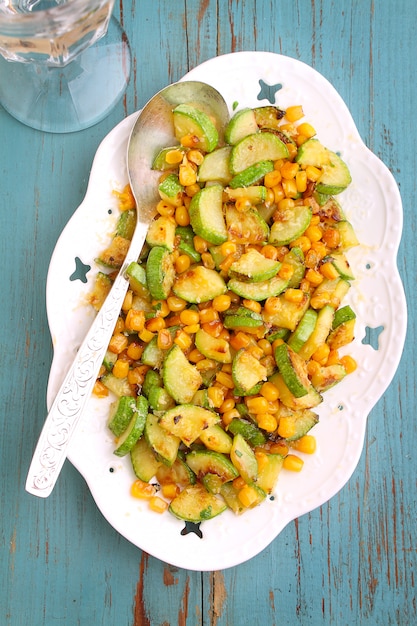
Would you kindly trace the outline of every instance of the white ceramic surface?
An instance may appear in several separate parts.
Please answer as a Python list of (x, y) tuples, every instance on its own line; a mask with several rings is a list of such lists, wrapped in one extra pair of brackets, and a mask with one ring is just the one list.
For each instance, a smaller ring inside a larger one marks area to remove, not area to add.
[[(230, 109), (269, 104), (269, 99), (257, 99), (261, 91), (260, 79), (267, 85), (281, 85), (276, 94), (276, 104), (284, 108), (292, 104), (302, 104), (306, 118), (316, 128), (318, 137), (327, 147), (340, 153), (351, 170), (353, 182), (339, 199), (361, 242), (361, 246), (350, 251), (348, 256), (357, 279), (346, 298), (357, 314), (356, 339), (347, 351), (358, 360), (359, 369), (326, 394), (318, 410), (321, 422), (313, 429), (319, 446), (315, 455), (304, 455), (305, 464), (302, 474), (282, 471), (273, 499), (267, 499), (262, 505), (239, 517), (227, 512), (201, 525), (202, 538), (193, 532), (182, 536), (184, 524), (169, 514), (159, 515), (150, 511), (146, 502), (134, 499), (128, 493), (134, 478), (129, 459), (119, 459), (113, 453), (113, 442), (106, 425), (110, 400), (91, 399), (85, 417), (70, 446), (68, 457), (84, 477), (98, 506), (109, 523), (128, 540), (148, 553), (170, 564), (193, 570), (220, 570), (246, 561), (265, 549), (290, 521), (318, 507), (337, 493), (351, 477), (361, 455), (368, 414), (390, 384), (400, 360), (406, 332), (407, 314), (403, 288), (396, 264), (396, 257), (402, 230), (402, 205), (396, 183), (386, 166), (364, 146), (345, 103), (327, 80), (310, 67), (294, 59), (266, 52), (241, 52), (218, 57), (204, 63), (187, 74), (183, 80), (202, 80), (216, 87), (226, 99)], [(93, 317), (93, 310), (85, 303), (97, 270), (94, 259), (110, 240), (117, 220), (117, 204), (111, 190), (122, 189), (127, 182), (125, 158), (128, 137), (136, 115), (131, 115), (112, 130), (99, 147), (93, 165), (86, 197), (61, 234), (52, 257), (47, 282), (47, 310), (54, 351), (48, 390), (49, 407), (68, 366)], [(91, 267), (86, 282), (70, 279), (76, 268), (75, 257)], [(367, 328), (380, 330), (377, 349), (363, 342)], [(262, 94), (269, 93), (264, 84)]]

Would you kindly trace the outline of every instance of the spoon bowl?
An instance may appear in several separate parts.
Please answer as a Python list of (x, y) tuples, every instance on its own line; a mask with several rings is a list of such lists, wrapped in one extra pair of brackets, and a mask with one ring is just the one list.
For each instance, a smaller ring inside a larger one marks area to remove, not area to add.
[(157, 184), (160, 172), (152, 170), (153, 159), (161, 148), (178, 143), (174, 136), (173, 115), (172, 110), (180, 103), (191, 103), (209, 113), (216, 122), (221, 139), (228, 117), (228, 108), (221, 95), (213, 87), (201, 82), (185, 81), (172, 84), (156, 94), (145, 106), (136, 120), (128, 142), (127, 159), (129, 181), (137, 204), (137, 224), (127, 255), (108, 295), (80, 347), (55, 398), (45, 422), (34, 453), (27, 477), (26, 490), (33, 495), (46, 498), (52, 492), (66, 458), (70, 441), (80, 422), (92, 391), (129, 285), (126, 270), (130, 263), (137, 260), (144, 244), (149, 225), (156, 213), (156, 206), (159, 199)]

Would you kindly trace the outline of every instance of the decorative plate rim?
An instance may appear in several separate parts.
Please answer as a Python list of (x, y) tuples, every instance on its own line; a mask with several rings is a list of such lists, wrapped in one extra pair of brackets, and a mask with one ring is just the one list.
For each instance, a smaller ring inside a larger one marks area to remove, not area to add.
[[(255, 106), (276, 96), (278, 105), (302, 104), (308, 121), (315, 126), (318, 136), (328, 147), (341, 153), (352, 171), (353, 183), (339, 198), (362, 243), (361, 247), (348, 252), (357, 279), (347, 298), (357, 312), (357, 337), (350, 351), (360, 364), (358, 370), (339, 385), (326, 393), (323, 405), (319, 408), (320, 422), (315, 428), (318, 444), (317, 454), (306, 458), (302, 477), (288, 473), (280, 479), (274, 498), (239, 517), (227, 512), (201, 526), (203, 538), (192, 532), (183, 536), (183, 523), (169, 515), (159, 516), (129, 495), (129, 487), (134, 478), (128, 459), (116, 459), (112, 453), (112, 440), (106, 426), (108, 402), (91, 398), (86, 416), (70, 445), (68, 458), (84, 477), (99, 508), (110, 524), (133, 544), (165, 562), (190, 570), (211, 571), (238, 565), (257, 555), (270, 544), (290, 521), (320, 506), (340, 491), (354, 472), (362, 452), (368, 414), (389, 386), (400, 361), (406, 333), (407, 313), (404, 292), (396, 261), (402, 230), (402, 204), (397, 185), (389, 170), (362, 142), (349, 110), (336, 90), (321, 74), (301, 61), (271, 52), (239, 52), (216, 57), (203, 63), (184, 76), (182, 80), (201, 80), (215, 86), (225, 98), (232, 112), (234, 106)], [(102, 141), (95, 156), (85, 198), (61, 233), (51, 259), (47, 281), (47, 313), (54, 351), (48, 386), (47, 401), (50, 406), (67, 368), (94, 316), (86, 302), (95, 272), (94, 259), (113, 231), (117, 214), (116, 200), (112, 194), (114, 188), (121, 189), (127, 182), (125, 159), (127, 141), (137, 113), (123, 120)]]

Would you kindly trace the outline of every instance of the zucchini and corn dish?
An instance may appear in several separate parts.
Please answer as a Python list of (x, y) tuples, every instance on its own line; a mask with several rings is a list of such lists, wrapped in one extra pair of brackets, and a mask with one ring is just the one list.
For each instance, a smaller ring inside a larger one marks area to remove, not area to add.
[[(177, 145), (160, 148), (152, 167), (160, 172), (158, 214), (150, 226), (141, 257), (127, 268), (130, 284), (94, 392), (98, 397), (114, 394), (108, 426), (115, 438), (115, 455), (130, 456), (133, 469), (131, 495), (149, 500), (150, 507), (157, 512), (168, 510), (176, 517), (193, 523), (209, 519), (230, 508), (236, 515), (261, 503), (273, 491), (281, 469), (299, 472), (303, 466), (303, 455), (314, 453), (317, 441), (310, 431), (319, 419), (314, 410), (323, 400), (323, 393), (357, 368), (353, 357), (339, 352), (354, 339), (355, 312), (343, 301), (354, 278), (345, 251), (359, 243), (335, 196), (351, 183), (350, 171), (340, 157), (320, 143), (312, 126), (305, 121), (302, 106), (291, 106), (285, 111), (273, 106), (243, 109), (232, 115), (221, 142), (214, 118), (186, 103), (172, 110)], [(136, 207), (129, 186), (117, 193), (121, 213), (113, 240), (97, 261), (101, 265), (91, 297), (91, 304), (98, 310), (124, 260), (136, 222)]]

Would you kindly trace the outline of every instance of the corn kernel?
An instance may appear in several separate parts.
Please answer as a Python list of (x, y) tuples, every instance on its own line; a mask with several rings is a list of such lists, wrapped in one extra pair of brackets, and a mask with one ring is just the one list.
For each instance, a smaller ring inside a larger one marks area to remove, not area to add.
[(223, 312), (229, 309), (231, 305), (231, 299), (230, 295), (226, 294), (224, 294), (215, 297), (212, 302), (212, 306), (215, 311), (219, 312)]
[(263, 383), (262, 388), (261, 386), (260, 394), (267, 399), (268, 403), (277, 400), (279, 397), (279, 389), (273, 383), (268, 381), (268, 382)]
[(314, 166), (310, 165), (307, 165), (305, 171), (306, 171), (307, 179), (313, 182), (317, 182), (317, 181), (320, 177), (322, 173), (320, 169)]
[(283, 442), (279, 441), (272, 444), (271, 444), (270, 448), (270, 452), (273, 454), (280, 454), (280, 455), (285, 457), (288, 453), (289, 449), (288, 445)]
[(221, 245), (220, 251), (222, 255), (226, 257), (227, 256), (236, 252), (237, 248), (237, 247), (236, 243), (229, 241), (227, 241), (222, 244)]
[(329, 261), (324, 263), (320, 266), (319, 271), (324, 277), (329, 279), (332, 280), (338, 278), (339, 274), (339, 273), (332, 263)]
[(168, 503), (164, 500), (158, 496), (153, 496), (149, 501), (149, 506), (152, 511), (158, 513), (162, 514), (166, 511), (168, 507)]
[(138, 479), (131, 485), (131, 495), (136, 498), (145, 499), (149, 499), (153, 497), (156, 493), (156, 487), (153, 485), (144, 481)]
[(235, 385), (234, 384), (232, 377), (230, 374), (222, 371), (216, 373), (216, 380), (220, 383), (226, 387), (230, 389), (233, 389)]
[(320, 284), (324, 279), (324, 277), (321, 273), (316, 270), (312, 269), (308, 269), (305, 275), (305, 278), (309, 281), (312, 286), (316, 286)]
[(280, 418), (278, 426), (278, 435), (283, 438), (286, 439), (294, 436), (296, 429), (294, 422), (291, 418), (284, 416)]
[(306, 435), (303, 436), (299, 439), (291, 443), (291, 447), (295, 448), (297, 451), (302, 452), (308, 454), (313, 454), (316, 450), (317, 445), (316, 442), (316, 438), (312, 435)]
[(198, 311), (193, 309), (186, 309), (180, 312), (180, 320), (182, 324), (187, 325), (198, 324), (200, 320), (200, 315)]
[(314, 242), (319, 241), (322, 237), (322, 231), (318, 225), (310, 225), (306, 230), (304, 234), (309, 238), (311, 242)]
[(268, 409), (268, 403), (267, 399), (262, 396), (256, 396), (252, 397), (246, 397), (246, 404), (249, 412), (256, 414), (266, 413)]
[(158, 331), (157, 340), (157, 344), (158, 348), (162, 350), (166, 350), (170, 348), (173, 344), (173, 338), (169, 330), (165, 328), (163, 328)]
[(233, 480), (233, 487), (237, 490), (239, 490), (243, 488), (246, 484), (245, 480), (240, 476)]
[(257, 422), (259, 427), (268, 432), (273, 432), (277, 429), (278, 423), (276, 418), (272, 414), (265, 412), (267, 413), (261, 413), (257, 415)]
[(158, 202), (156, 209), (159, 215), (164, 216), (170, 216), (174, 215), (175, 211), (175, 206), (163, 200), (162, 200)]
[(240, 489), (238, 493), (238, 497), (241, 502), (245, 507), (249, 507), (253, 505), (258, 500), (258, 496), (257, 492), (251, 485), (246, 485)]
[(116, 333), (111, 337), (108, 348), (111, 352), (115, 354), (119, 354), (127, 348), (128, 344), (128, 338), (122, 333)]
[(222, 414), (222, 421), (225, 426), (226, 426), (231, 423), (232, 420), (240, 417), (239, 411), (237, 409), (233, 409), (231, 410), (226, 412)]
[(142, 355), (143, 351), (143, 346), (140, 344), (134, 341), (132, 341), (129, 345), (126, 352), (128, 357), (136, 361), (140, 359)]
[(185, 309), (187, 305), (187, 302), (181, 298), (177, 296), (168, 296), (167, 301), (166, 300), (169, 310), (172, 312), (179, 312)]
[(280, 171), (283, 179), (290, 180), (294, 179), (299, 169), (299, 167), (298, 163), (293, 163), (289, 161), (286, 161), (282, 166)]
[(312, 244), (311, 243), (310, 239), (304, 235), (302, 235), (290, 243), (290, 248), (297, 247), (298, 247), (302, 250), (304, 254), (310, 249)]
[(126, 378), (129, 370), (129, 362), (125, 360), (121, 359), (117, 359), (117, 360), (114, 364), (112, 371), (113, 374), (116, 378), (121, 379)]
[(183, 351), (187, 350), (191, 347), (192, 341), (191, 336), (185, 332), (183, 331), (179, 331), (174, 340), (174, 343), (180, 347)]
[(301, 170), (299, 170), (296, 174), (296, 178), (295, 176), (297, 190), (300, 194), (306, 191), (307, 187), (307, 175), (305, 171)]
[(301, 135), (308, 139), (316, 135), (316, 131), (312, 125), (306, 122), (303, 122), (297, 126), (297, 132)]
[(197, 173), (191, 163), (187, 162), (183, 162), (179, 167), (179, 176), (178, 176), (180, 184), (186, 187), (193, 185), (197, 182)]
[(345, 355), (340, 358), (340, 362), (343, 366), (348, 374), (352, 373), (353, 372), (357, 369), (357, 363), (355, 359), (349, 355)]
[(286, 110), (285, 116), (288, 121), (292, 123), (299, 120), (303, 117), (304, 117), (304, 113), (301, 105), (295, 105), (288, 107)]
[(180, 226), (187, 226), (190, 224), (190, 220), (189, 213), (187, 209), (184, 205), (181, 205), (175, 209), (175, 219), (176, 223)]
[(327, 344), (323, 343), (316, 349), (311, 358), (315, 361), (319, 363), (321, 365), (325, 365), (327, 362), (328, 357), (330, 352), (330, 348)]
[(199, 311), (199, 320), (201, 324), (205, 324), (213, 322), (219, 320), (219, 316), (218, 312), (212, 307), (210, 306)]
[(214, 408), (218, 408), (219, 410), (222, 405), (224, 401), (224, 394), (221, 388), (212, 386), (208, 388), (207, 393), (210, 403), (213, 407)]
[(296, 303), (300, 303), (304, 301), (305, 296), (303, 291), (299, 289), (293, 288), (288, 288), (284, 293), (284, 298), (286, 301)]
[(208, 242), (198, 235), (197, 235), (193, 237), (193, 242), (195, 250), (200, 254), (207, 251), (208, 249)]
[(270, 244), (266, 244), (261, 250), (261, 254), (266, 258), (273, 260), (277, 260), (278, 256), (278, 251), (276, 247)]
[(304, 461), (299, 457), (295, 455), (289, 454), (285, 457), (285, 458), (283, 462), (283, 467), (288, 470), (296, 472), (298, 472), (302, 470), (304, 463)]
[(144, 328), (138, 335), (141, 340), (146, 343), (149, 343), (155, 335), (155, 333), (151, 332), (149, 329), (145, 328)]
[(146, 323), (146, 329), (154, 333), (156, 333), (167, 326), (164, 317), (158, 317), (160, 316), (149, 319)]
[(260, 302), (253, 300), (245, 299), (242, 301), (242, 305), (246, 308), (256, 313), (260, 313), (262, 309), (262, 304), (261, 306)]
[(174, 483), (166, 483), (164, 484), (163, 484), (161, 489), (162, 493), (163, 496), (170, 500), (174, 499), (180, 492), (180, 489), (178, 485)]
[(97, 380), (94, 385), (92, 394), (93, 393), (96, 397), (100, 398), (107, 397), (109, 394), (109, 389), (99, 380)]
[(205, 252), (201, 254), (201, 259), (204, 266), (208, 269), (215, 269), (216, 266), (213, 258), (210, 252)]
[(247, 346), (251, 341), (250, 337), (245, 333), (241, 331), (239, 331), (233, 335), (230, 339), (230, 345), (236, 350), (238, 350)]
[(176, 273), (180, 274), (188, 270), (191, 264), (191, 260), (189, 256), (186, 254), (183, 254), (179, 255), (174, 264)]
[(281, 182), (282, 176), (280, 171), (276, 169), (272, 171), (267, 173), (264, 178), (264, 186), (268, 188), (272, 188), (274, 187)]

